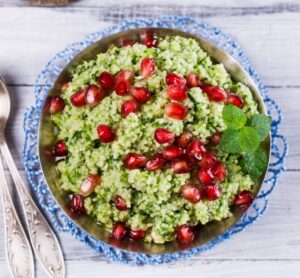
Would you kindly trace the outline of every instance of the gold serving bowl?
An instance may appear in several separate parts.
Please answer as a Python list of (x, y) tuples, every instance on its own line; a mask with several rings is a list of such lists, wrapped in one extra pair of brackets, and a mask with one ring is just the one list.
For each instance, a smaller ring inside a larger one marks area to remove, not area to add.
[[(54, 197), (59, 205), (65, 212), (79, 227), (98, 240), (125, 250), (148, 254), (162, 254), (171, 253), (197, 247), (219, 236), (232, 227), (242, 216), (246, 212), (236, 208), (232, 208), (232, 216), (221, 221), (213, 221), (196, 229), (196, 234), (194, 242), (191, 245), (185, 246), (180, 245), (176, 240), (163, 244), (147, 243), (143, 241), (134, 241), (127, 239), (118, 242), (112, 239), (110, 232), (93, 218), (87, 215), (77, 217), (70, 213), (69, 207), (70, 199), (68, 193), (62, 190), (60, 184), (59, 175), (56, 169), (56, 164), (54, 159), (49, 158), (49, 147), (52, 148), (56, 141), (54, 130), (54, 125), (49, 114), (41, 112), (38, 138), (39, 146), (39, 156), (41, 165), (45, 179)], [(248, 74), (237, 61), (224, 51), (208, 41), (200, 37), (178, 30), (162, 28), (140, 28), (117, 33), (106, 37), (92, 44), (81, 52), (63, 69), (49, 93), (50, 96), (59, 94), (64, 83), (71, 80), (71, 70), (78, 65), (87, 60), (94, 59), (100, 53), (106, 52), (108, 48), (114, 45), (119, 45), (120, 41), (129, 40), (139, 41), (141, 33), (146, 30), (150, 30), (159, 37), (174, 36), (178, 35), (183, 37), (195, 39), (206, 52), (217, 62), (222, 63), (235, 81), (240, 81), (250, 88), (257, 103), (261, 113), (266, 114), (266, 109), (263, 100), (259, 91), (255, 84)], [(256, 197), (262, 185), (266, 173), (255, 183), (252, 192), (255, 198)], [(270, 158), (270, 134), (262, 144), (267, 153), (268, 158)]]

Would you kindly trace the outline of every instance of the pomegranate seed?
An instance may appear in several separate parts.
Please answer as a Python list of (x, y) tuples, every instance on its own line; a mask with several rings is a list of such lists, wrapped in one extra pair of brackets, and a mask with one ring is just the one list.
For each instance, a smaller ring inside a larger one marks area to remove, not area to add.
[(57, 156), (66, 156), (68, 154), (68, 150), (66, 145), (64, 141), (65, 140), (59, 140), (55, 145), (54, 150), (54, 154)]
[(155, 37), (148, 37), (143, 40), (143, 44), (147, 46), (149, 48), (153, 47), (157, 47), (158, 41)]
[(212, 146), (217, 146), (220, 142), (221, 138), (221, 134), (218, 132), (214, 133), (209, 139), (209, 141)]
[(202, 142), (201, 141), (196, 139), (191, 142), (186, 150), (186, 153), (189, 157), (194, 158), (198, 160), (201, 160), (203, 156), (206, 151), (206, 150)]
[(154, 33), (153, 30), (149, 29), (145, 29), (141, 31), (140, 36), (141, 40), (143, 41), (147, 38), (149, 38), (154, 37)]
[(97, 105), (105, 96), (104, 90), (102, 88), (95, 85), (90, 85), (86, 88), (85, 101), (89, 106), (93, 107)]
[(100, 141), (104, 143), (108, 143), (113, 142), (116, 136), (114, 132), (109, 126), (100, 124), (97, 128), (97, 131), (99, 138)]
[(148, 78), (149, 77), (154, 73), (155, 69), (155, 60), (152, 58), (144, 58), (141, 62), (141, 74), (144, 78)]
[(117, 95), (122, 96), (128, 95), (131, 88), (131, 85), (129, 81), (127, 80), (122, 80), (120, 81), (116, 84), (115, 89)]
[(182, 225), (178, 227), (177, 232), (177, 238), (179, 242), (179, 243), (184, 244), (190, 244), (192, 243), (194, 239), (194, 235), (193, 228), (190, 226), (186, 225)]
[(214, 176), (211, 171), (211, 169), (201, 169), (198, 174), (198, 177), (200, 181), (203, 185), (207, 185), (213, 182), (214, 180)]
[(134, 87), (131, 89), (131, 93), (135, 100), (138, 102), (143, 104), (150, 100), (151, 96), (151, 94), (147, 88), (143, 87)]
[(235, 94), (231, 93), (229, 93), (227, 97), (227, 102), (240, 108), (242, 108), (244, 105), (244, 100), (239, 96)]
[(130, 47), (134, 45), (135, 43), (135, 41), (131, 39), (130, 39), (123, 38), (119, 40), (119, 45), (122, 47)]
[(179, 75), (175, 73), (169, 73), (168, 75), (167, 73), (166, 79), (166, 81), (165, 79), (167, 85), (180, 84), (185, 85), (186, 83), (186, 82), (185, 78), (180, 75)]
[(204, 197), (208, 200), (211, 201), (218, 199), (221, 195), (221, 188), (218, 186), (214, 184), (211, 184), (204, 186), (203, 193), (204, 193)]
[(178, 160), (172, 161), (171, 166), (173, 172), (177, 174), (181, 174), (189, 172), (191, 170), (191, 166), (189, 161), (186, 159), (182, 159)]
[(65, 105), (65, 103), (63, 99), (59, 96), (53, 96), (50, 98), (49, 109), (49, 113), (51, 114), (55, 114), (62, 111), (64, 109)]
[(226, 93), (221, 87), (217, 86), (207, 86), (207, 85), (202, 87), (203, 92), (207, 93), (207, 95), (210, 101), (213, 101), (220, 102), (225, 100), (227, 96)]
[(173, 143), (175, 139), (175, 134), (172, 132), (164, 128), (157, 128), (154, 135), (155, 140), (160, 144), (169, 143)]
[(192, 134), (192, 133), (188, 131), (184, 131), (176, 140), (177, 145), (183, 148), (185, 148), (189, 145), (192, 140), (193, 135)]
[(185, 85), (179, 84), (172, 84), (174, 85), (169, 85), (167, 89), (167, 96), (172, 100), (181, 101), (185, 100), (188, 96), (187, 91), (187, 87), (186, 89)]
[(84, 89), (80, 89), (80, 90), (73, 94), (70, 99), (72, 104), (77, 107), (80, 107), (85, 105), (86, 103), (86, 90)]
[(198, 203), (199, 202), (201, 198), (201, 194), (199, 188), (194, 184), (190, 184), (183, 185), (180, 190), (182, 197), (194, 204)]
[(113, 236), (116, 240), (120, 240), (125, 237), (128, 231), (125, 225), (121, 222), (117, 222), (117, 224), (116, 222), (113, 228), (112, 234)]
[(89, 174), (87, 178), (83, 181), (80, 187), (81, 195), (85, 197), (89, 195), (93, 192), (94, 192), (94, 189), (100, 184), (101, 180), (99, 176), (95, 174)]
[(135, 113), (137, 111), (138, 107), (138, 103), (133, 99), (129, 100), (128, 100), (123, 103), (121, 107), (121, 113), (124, 118), (128, 116), (131, 113)]
[(163, 151), (163, 155), (166, 160), (172, 160), (177, 159), (181, 157), (183, 153), (183, 151), (180, 147), (176, 146), (167, 146)]
[(129, 69), (125, 69), (127, 70), (124, 70), (117, 74), (115, 78), (115, 82), (116, 84), (121, 81), (125, 80), (128, 81), (132, 81), (134, 75), (133, 70)]
[(147, 160), (145, 156), (135, 153), (128, 153), (123, 160), (123, 161), (125, 168), (130, 169), (137, 169), (143, 167), (146, 163)]
[(188, 113), (188, 109), (183, 105), (178, 103), (172, 102), (170, 103), (168, 103), (165, 107), (165, 112), (166, 116), (170, 117), (171, 118), (179, 120), (183, 120), (187, 115)]
[(199, 162), (198, 163), (199, 166), (206, 169), (211, 168), (216, 164), (218, 160), (215, 154), (208, 152), (204, 154), (202, 160)]
[(166, 163), (166, 161), (161, 153), (158, 153), (154, 155), (147, 161), (146, 166), (145, 166), (148, 171), (154, 171), (162, 168)]
[(221, 182), (225, 180), (226, 176), (226, 171), (222, 163), (222, 162), (218, 161), (212, 169), (212, 172), (216, 179), (217, 180)]
[(74, 194), (71, 200), (71, 212), (76, 214), (77, 215), (81, 215), (85, 213), (84, 201), (84, 197), (82, 195), (78, 194)]
[(113, 75), (110, 73), (105, 71), (101, 73), (99, 77), (99, 80), (98, 80), (102, 87), (107, 90), (112, 90), (114, 87), (114, 83), (115, 81)]
[(246, 190), (244, 190), (237, 195), (236, 196), (233, 203), (240, 208), (240, 209), (245, 210), (252, 204), (254, 198), (250, 191)]
[(129, 237), (133, 239), (138, 240), (144, 238), (146, 234), (146, 232), (142, 230), (133, 230), (131, 229), (129, 233)]
[(193, 73), (189, 73), (191, 74), (188, 74), (186, 78), (187, 86), (189, 88), (197, 87), (201, 87), (202, 85), (202, 83), (198, 75)]
[(115, 206), (119, 211), (123, 211), (127, 210), (127, 205), (125, 199), (119, 195), (116, 195), (113, 201), (113, 202)]

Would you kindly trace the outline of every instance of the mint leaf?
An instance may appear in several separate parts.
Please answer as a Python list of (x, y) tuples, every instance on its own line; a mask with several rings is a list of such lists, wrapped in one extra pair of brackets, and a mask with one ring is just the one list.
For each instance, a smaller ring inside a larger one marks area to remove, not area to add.
[(226, 105), (223, 109), (223, 117), (224, 121), (227, 126), (228, 129), (233, 129), (237, 130), (243, 127), (246, 123), (247, 119), (242, 110), (233, 105)]
[(256, 130), (250, 127), (244, 127), (240, 130), (240, 134), (238, 139), (238, 143), (242, 151), (247, 152), (253, 152), (259, 147), (260, 143), (260, 136)]
[(240, 135), (239, 131), (231, 129), (228, 129), (224, 131), (222, 135), (220, 145), (219, 143), (218, 149), (224, 152), (233, 153), (239, 153), (241, 152), (241, 148), (240, 148), (238, 143), (239, 133)]
[(257, 131), (260, 136), (260, 140), (263, 141), (269, 133), (270, 131), (270, 126), (271, 118), (272, 117), (261, 114), (256, 114), (252, 117), (250, 125)]
[(264, 150), (260, 147), (254, 152), (245, 154), (242, 160), (242, 166), (245, 171), (250, 175), (251, 179), (256, 180), (264, 173), (267, 167), (268, 161), (267, 157)]

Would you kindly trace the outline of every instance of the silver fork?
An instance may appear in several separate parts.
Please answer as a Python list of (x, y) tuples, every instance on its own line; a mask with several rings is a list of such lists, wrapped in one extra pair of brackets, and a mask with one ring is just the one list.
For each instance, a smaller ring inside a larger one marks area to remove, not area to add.
[[(32, 247), (38, 259), (50, 277), (60, 278), (65, 276), (65, 270), (62, 252), (58, 241), (55, 235), (36, 205), (22, 180), (8, 148), (4, 135), (4, 131), (10, 112), (10, 100), (8, 91), (3, 79), (0, 75), (0, 151), (8, 166), (19, 195), (27, 226)], [(6, 251), (11, 273), (15, 277), (34, 277), (34, 263), (31, 249), (21, 224), (14, 207), (5, 179), (3, 167), (1, 163), (0, 168), (0, 179), (3, 198), (6, 238)], [(23, 257), (19, 255), (20, 250), (23, 250)]]

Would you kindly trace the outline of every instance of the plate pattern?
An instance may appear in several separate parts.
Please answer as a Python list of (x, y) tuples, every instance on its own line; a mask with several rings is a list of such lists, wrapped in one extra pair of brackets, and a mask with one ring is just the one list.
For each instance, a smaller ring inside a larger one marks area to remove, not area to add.
[[(25, 139), (23, 148), (24, 164), (29, 180), (40, 205), (46, 213), (52, 224), (57, 231), (68, 232), (97, 253), (101, 253), (113, 261), (136, 265), (143, 264), (158, 264), (191, 257), (203, 251), (210, 249), (235, 234), (240, 232), (253, 223), (266, 211), (268, 204), (268, 196), (273, 190), (277, 182), (279, 174), (284, 170), (284, 164), (288, 147), (286, 138), (281, 134), (279, 129), (282, 118), (281, 110), (275, 101), (269, 97), (266, 89), (261, 79), (250, 64), (248, 59), (243, 51), (231, 37), (215, 27), (192, 18), (172, 17), (161, 17), (154, 20), (125, 20), (119, 25), (108, 27), (102, 31), (91, 34), (81, 41), (70, 45), (58, 53), (47, 63), (38, 76), (35, 83), (35, 100), (32, 106), (28, 108), (24, 116), (23, 127), (25, 134)], [(202, 246), (185, 251), (170, 254), (158, 255), (146, 255), (119, 249), (97, 240), (82, 230), (68, 218), (59, 207), (49, 191), (43, 176), (38, 157), (38, 128), (40, 113), (46, 96), (56, 78), (67, 63), (82, 50), (94, 42), (108, 35), (129, 29), (141, 28), (144, 27), (161, 27), (179, 29), (202, 37), (210, 41), (226, 51), (240, 63), (253, 79), (261, 92), (269, 114), (272, 118), (271, 131), (272, 135), (271, 150), (271, 159), (267, 175), (257, 198), (241, 219), (230, 229), (220, 236)]]

